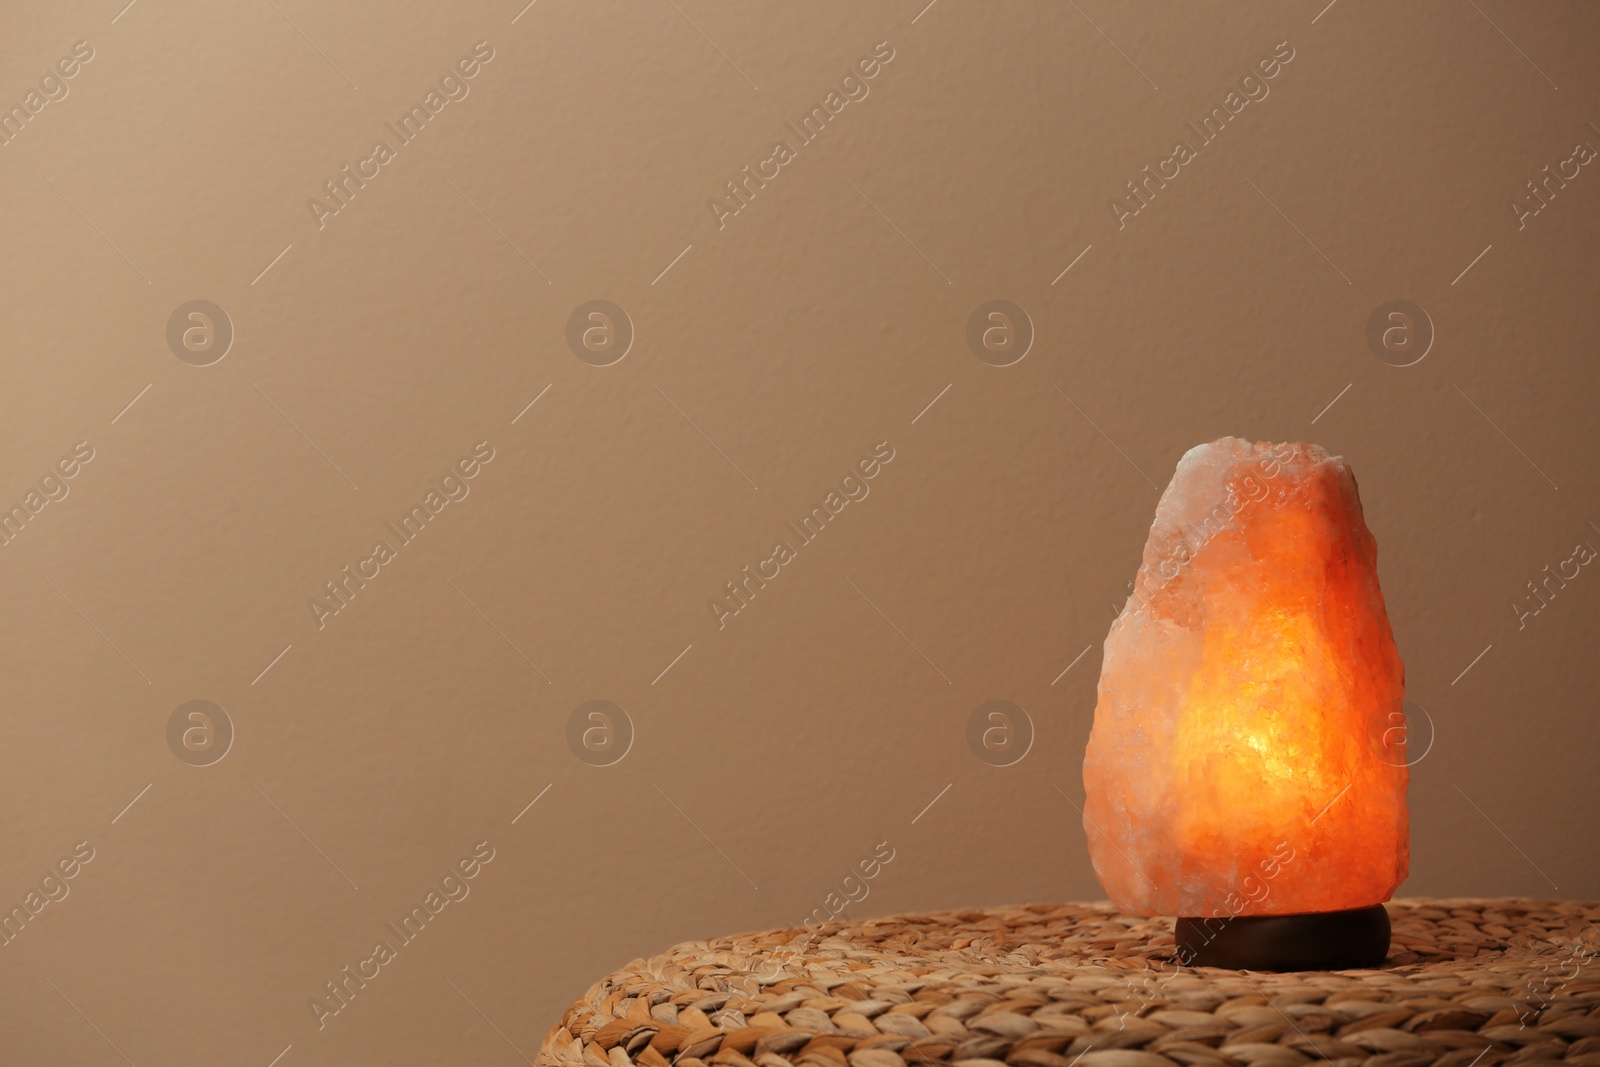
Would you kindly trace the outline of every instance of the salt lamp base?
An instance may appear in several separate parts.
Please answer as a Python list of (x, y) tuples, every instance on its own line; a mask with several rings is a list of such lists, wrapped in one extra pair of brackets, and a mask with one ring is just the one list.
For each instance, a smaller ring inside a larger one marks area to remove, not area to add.
[(1382, 904), (1332, 912), (1205, 919), (1177, 918), (1174, 924), (1178, 958), (1185, 965), (1273, 971), (1320, 970), (1373, 967), (1381, 963), (1388, 953), (1391, 930), (1389, 915)]

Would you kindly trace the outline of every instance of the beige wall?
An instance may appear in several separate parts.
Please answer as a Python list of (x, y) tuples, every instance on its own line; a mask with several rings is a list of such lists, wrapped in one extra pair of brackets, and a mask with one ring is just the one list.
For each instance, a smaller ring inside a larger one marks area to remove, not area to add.
[[(0, 500), (19, 503), (79, 441), (93, 454), (0, 552), (6, 753), (0, 905), (21, 906), (60, 859), (74, 875), (0, 953), (6, 1062), (201, 1063), (297, 1064), (515, 1062), (591, 979), (673, 941), (797, 921), (875, 852), (887, 856), (854, 913), (1098, 896), (1075, 806), (1102, 639), (1136, 566), (1158, 493), (1185, 448), (1226, 434), (1315, 441), (1348, 457), (1358, 474), (1412, 698), (1436, 734), (1412, 778), (1414, 894), (1599, 895), (1595, 703), (1600, 582), (1586, 567), (1521, 627), (1511, 602), (1583, 542), (1600, 548), (1595, 410), (1600, 169), (1588, 164), (1520, 227), (1510, 200), (1600, 135), (1599, 12), (1581, 5), (1300, 3), (1255, 5), (805, 4), (507, 2), (405, 5), (114, 0), (8, 6), (0, 16), (0, 104), (15, 106), (79, 40), (94, 53), (0, 152), (5, 224)], [(894, 458), (722, 629), (708, 603), (876, 447)], [(717, 220), (709, 202), (879, 45), (892, 59), (737, 215)], [(1294, 57), (1137, 215), (1119, 220), (1110, 202), (1275, 49)], [(464, 859), (475, 877), (321, 1030), (309, 1003)], [(1020, 763), (991, 767), (968, 749), (968, 717), (990, 699), (1026, 708), (1035, 736)], [(1367, 344), (1368, 317), (1402, 298), (1425, 308), (1437, 337), (1419, 364), (1391, 367)], [(620, 362), (594, 367), (568, 349), (568, 316), (596, 298), (625, 308), (635, 336)], [(1024, 308), (1035, 337), (1020, 363), (988, 366), (967, 346), (968, 317), (992, 299)], [(634, 741), (611, 767), (586, 766), (567, 744), (573, 710), (597, 698), (625, 708)], [(193, 299), (220, 305), (236, 335), (222, 360), (196, 367), (168, 347), (167, 321)], [(493, 55), (408, 145), (385, 130), (481, 40)], [(480, 441), (493, 456), (409, 545), (386, 531)], [(395, 557), (320, 628), (307, 600), (383, 538)], [(306, 202), (382, 137), (395, 156), (321, 227)], [(174, 714), (191, 699), (220, 706), (235, 736), (215, 763), (222, 726)]]

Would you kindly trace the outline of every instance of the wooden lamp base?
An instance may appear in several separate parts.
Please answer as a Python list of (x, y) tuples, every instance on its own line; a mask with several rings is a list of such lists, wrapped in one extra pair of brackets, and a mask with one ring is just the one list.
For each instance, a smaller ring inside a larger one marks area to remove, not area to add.
[(1174, 930), (1179, 961), (1185, 965), (1271, 971), (1332, 970), (1373, 967), (1381, 963), (1389, 951), (1391, 930), (1389, 915), (1382, 904), (1333, 912), (1203, 919), (1176, 918)]

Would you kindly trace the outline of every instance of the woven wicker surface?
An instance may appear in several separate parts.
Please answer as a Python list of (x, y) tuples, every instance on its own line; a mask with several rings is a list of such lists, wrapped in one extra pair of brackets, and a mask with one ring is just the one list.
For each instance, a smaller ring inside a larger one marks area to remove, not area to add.
[(1458, 1067), (1546, 1063), (1600, 1067), (1600, 902), (1472, 899), (1392, 901), (1393, 947), (1381, 969), (1283, 974), (1176, 966), (1170, 920), (1120, 917), (1108, 905), (1058, 904), (834, 922), (815, 935), (792, 929), (685, 943), (603, 978), (549, 1033), (535, 1062), (543, 1067), (899, 1067), (920, 1063), (983, 1067), (1294, 1067), (1322, 1059), (1343, 1067)]

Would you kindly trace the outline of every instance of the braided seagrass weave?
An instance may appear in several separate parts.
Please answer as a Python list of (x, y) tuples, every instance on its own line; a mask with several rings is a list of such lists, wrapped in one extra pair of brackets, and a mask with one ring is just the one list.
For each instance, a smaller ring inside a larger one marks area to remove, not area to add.
[(1108, 905), (1058, 904), (841, 921), (813, 933), (792, 929), (689, 942), (628, 966), (597, 983), (547, 1036), (535, 1062), (542, 1067), (894, 1067), (920, 1063), (972, 1067), (1292, 1067), (1320, 1060), (1342, 1067), (1485, 1067), (1563, 1063), (1572, 1067), (1600, 1067), (1600, 926), (1600, 902), (1472, 899), (1392, 901), (1393, 945), (1381, 969), (1282, 974), (1176, 966), (1170, 920), (1120, 917)]

